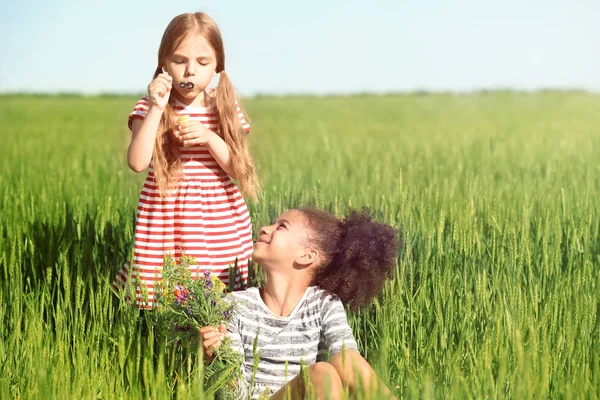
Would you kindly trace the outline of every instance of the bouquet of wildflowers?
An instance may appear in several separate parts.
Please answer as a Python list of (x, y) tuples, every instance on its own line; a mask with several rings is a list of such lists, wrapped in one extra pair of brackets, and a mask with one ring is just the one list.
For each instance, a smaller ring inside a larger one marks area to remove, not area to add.
[[(233, 297), (226, 295), (225, 286), (218, 277), (211, 275), (209, 271), (205, 271), (201, 276), (192, 277), (189, 267), (195, 265), (194, 258), (183, 255), (178, 262), (171, 256), (165, 257), (162, 273), (162, 279), (155, 284), (155, 298), (152, 310), (149, 314), (160, 334), (167, 338), (168, 344), (183, 345), (197, 351), (201, 343), (200, 328), (206, 326), (218, 326), (222, 323), (228, 324), (234, 308)], [(205, 367), (205, 391), (214, 393), (221, 397), (234, 390), (241, 372), (242, 357), (231, 348), (230, 340), (226, 338), (214, 352), (214, 359)]]

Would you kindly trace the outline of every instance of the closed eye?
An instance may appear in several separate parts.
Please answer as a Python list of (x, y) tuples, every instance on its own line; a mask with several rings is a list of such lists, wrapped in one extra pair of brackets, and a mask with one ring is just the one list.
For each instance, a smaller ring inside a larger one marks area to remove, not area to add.
[(286, 229), (290, 229), (288, 228), (292, 225), (287, 220), (283, 219), (277, 219), (279, 220), (275, 221), (276, 229), (278, 230), (281, 228)]

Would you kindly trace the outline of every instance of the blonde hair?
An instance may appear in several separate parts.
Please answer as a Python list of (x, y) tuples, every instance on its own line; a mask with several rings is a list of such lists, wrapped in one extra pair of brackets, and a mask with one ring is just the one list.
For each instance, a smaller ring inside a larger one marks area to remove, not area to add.
[[(159, 75), (166, 60), (179, 46), (186, 39), (193, 33), (201, 34), (209, 43), (215, 52), (217, 64), (216, 71), (220, 76), (214, 100), (219, 121), (219, 132), (230, 150), (233, 170), (242, 190), (253, 199), (257, 198), (260, 188), (256, 174), (254, 162), (249, 152), (244, 132), (239, 119), (237, 108), (243, 111), (236, 101), (233, 87), (225, 71), (225, 57), (222, 37), (219, 29), (214, 20), (203, 12), (181, 14), (170, 22), (163, 35), (158, 54), (158, 66), (155, 72), (154, 77)], [(179, 155), (179, 143), (172, 132), (176, 129), (173, 90), (160, 122), (153, 155), (153, 163), (155, 179), (163, 196), (178, 182), (181, 166)]]

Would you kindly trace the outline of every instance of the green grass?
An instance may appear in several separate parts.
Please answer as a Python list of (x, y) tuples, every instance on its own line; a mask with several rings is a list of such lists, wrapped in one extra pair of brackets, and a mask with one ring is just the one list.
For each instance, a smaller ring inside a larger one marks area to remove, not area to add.
[[(312, 98), (258, 98), (244, 102), (254, 124), (250, 140), (265, 192), (259, 204), (248, 203), (255, 229), (273, 219), (285, 209), (313, 204), (342, 215), (351, 207), (369, 206), (377, 219), (402, 228), (405, 245), (399, 257), (397, 275), (372, 306), (350, 317), (361, 351), (401, 398), (600, 398), (600, 221), (599, 217), (600, 177), (600, 97), (581, 93), (516, 94), (500, 92), (467, 96), (415, 95)], [(136, 205), (144, 175), (128, 171), (125, 154), (130, 135), (125, 123), (136, 97), (63, 97), (0, 96), (0, 398), (202, 398), (202, 371), (194, 370), (195, 362), (157, 348), (152, 329), (142, 321), (132, 325), (130, 312), (120, 308), (108, 285), (131, 251)]]

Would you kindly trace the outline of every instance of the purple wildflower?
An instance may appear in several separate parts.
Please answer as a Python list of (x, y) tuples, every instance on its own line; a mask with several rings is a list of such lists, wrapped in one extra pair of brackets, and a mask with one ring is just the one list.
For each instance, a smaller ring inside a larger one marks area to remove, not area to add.
[(230, 319), (231, 311), (232, 310), (228, 309), (222, 312), (224, 320), (228, 321)]
[(207, 270), (205, 270), (204, 274), (205, 280), (204, 278), (205, 286), (208, 290), (211, 290), (213, 285), (212, 278), (210, 272)]

